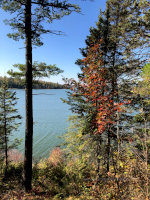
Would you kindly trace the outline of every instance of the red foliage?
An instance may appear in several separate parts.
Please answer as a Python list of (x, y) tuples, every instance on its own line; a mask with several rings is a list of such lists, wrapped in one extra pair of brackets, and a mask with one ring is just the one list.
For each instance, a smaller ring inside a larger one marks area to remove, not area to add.
[(111, 76), (109, 70), (105, 67), (103, 62), (101, 49), (100, 46), (101, 46), (103, 41), (101, 40), (96, 44), (90, 47), (87, 57), (82, 60), (84, 66), (82, 69), (83, 75), (85, 75), (80, 78), (81, 85), (85, 86), (80, 88), (80, 92), (83, 94), (86, 99), (87, 102), (91, 103), (93, 107), (95, 107), (97, 115), (93, 122), (98, 130), (94, 132), (97, 134), (102, 133), (113, 124), (115, 123), (115, 119), (114, 118), (116, 111), (119, 112), (121, 111), (121, 105), (123, 105), (123, 103), (115, 103), (114, 100), (114, 96), (118, 93), (115, 91), (112, 92), (111, 85)]

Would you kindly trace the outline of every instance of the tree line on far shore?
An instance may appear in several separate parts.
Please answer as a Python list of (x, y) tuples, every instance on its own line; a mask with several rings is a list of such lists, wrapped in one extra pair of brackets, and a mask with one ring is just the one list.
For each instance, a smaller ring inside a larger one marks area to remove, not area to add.
[[(66, 87), (62, 84), (50, 82), (38, 80), (36, 81), (35, 82), (33, 86), (33, 89), (63, 89)], [(23, 89), (25, 88), (24, 85), (24, 81), (21, 81), (14, 78), (6, 78), (8, 82), (8, 87), (11, 88)], [(1, 86), (4, 79), (4, 77), (0, 76), (0, 86)]]

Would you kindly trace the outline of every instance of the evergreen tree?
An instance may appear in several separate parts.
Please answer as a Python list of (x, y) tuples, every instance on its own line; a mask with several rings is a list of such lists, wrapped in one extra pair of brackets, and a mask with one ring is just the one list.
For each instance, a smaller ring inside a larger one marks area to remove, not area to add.
[(145, 193), (146, 198), (149, 199), (149, 174), (150, 166), (149, 168), (150, 158), (150, 64), (146, 64), (143, 68), (142, 71), (141, 75), (140, 73), (141, 78), (140, 82), (139, 80), (136, 87), (134, 88), (133, 93), (136, 97), (138, 100), (137, 102), (138, 112), (135, 116), (134, 118), (134, 122), (136, 125), (133, 130), (133, 134), (134, 140), (135, 143), (134, 148), (142, 162), (143, 164), (144, 162), (144, 169), (142, 169), (144, 175), (145, 187), (144, 186)]
[[(47, 78), (51, 76), (57, 75), (63, 72), (64, 71), (59, 68), (55, 66), (57, 65), (47, 65), (46, 63), (42, 62), (38, 63), (40, 62), (35, 61), (32, 66), (32, 71), (33, 69), (32, 73), (33, 81), (38, 80), (36, 79), (45, 78), (43, 77)], [(15, 68), (19, 70), (17, 71), (12, 70), (12, 69), (7, 72), (12, 78), (23, 79), (25, 78), (25, 72), (26, 66), (23, 64), (16, 64), (12, 66)]]
[[(64, 71), (59, 68), (55, 66), (57, 65), (47, 65), (47, 64), (43, 62), (39, 63), (36, 61), (35, 61), (32, 66), (32, 72), (33, 86), (33, 88), (35, 84), (39, 82), (38, 80), (41, 78), (47, 77), (45, 78), (47, 78), (54, 75), (57, 75), (63, 72)], [(12, 69), (7, 72), (12, 78), (16, 79), (21, 82), (22, 82), (23, 86), (25, 83), (25, 72), (26, 66), (23, 64), (16, 64), (12, 66), (16, 68), (20, 71), (13, 71)]]
[(73, 11), (78, 12), (80, 11), (79, 7), (66, 1), (60, 1), (56, 0), (52, 1), (46, 0), (33, 0), (35, 1), (27, 0), (15, 0), (9, 1), (5, 0), (1, 0), (0, 5), (3, 9), (12, 13), (17, 13), (15, 17), (7, 23), (18, 31), (8, 36), (16, 40), (25, 39), (26, 57), (25, 85), (26, 97), (26, 123), (25, 138), (25, 142), (24, 177), (24, 182), (25, 190), (27, 191), (31, 190), (32, 170), (32, 157), (33, 135), (33, 119), (32, 96), (32, 45), (34, 44), (40, 46), (43, 44), (40, 38), (41, 34), (47, 33), (51, 33), (60, 34), (59, 32), (48, 30), (44, 27), (43, 22), (52, 23), (56, 19), (61, 19), (63, 16), (71, 14)]
[[(101, 149), (103, 145), (103, 151), (105, 151), (103, 158), (105, 161), (107, 172), (110, 170), (110, 164), (119, 163), (119, 158), (120, 154), (124, 147), (120, 144), (127, 142), (131, 139), (131, 124), (133, 117), (129, 111), (131, 109), (135, 111), (137, 99), (133, 95), (131, 91), (135, 87), (136, 83), (135, 79), (137, 79), (139, 72), (146, 60), (149, 60), (149, 51), (148, 51), (150, 40), (147, 34), (142, 34), (141, 30), (147, 30), (144, 32), (148, 33), (150, 27), (147, 18), (149, 15), (150, 6), (147, 1), (136, 2), (131, 0), (127, 1), (108, 0), (106, 3), (106, 9), (104, 12), (100, 11), (99, 21), (97, 23), (97, 28), (90, 28), (90, 36), (87, 37), (86, 42), (86, 47), (81, 50), (82, 56), (88, 59), (91, 48), (98, 44), (99, 40), (103, 41), (99, 48), (100, 48), (96, 55), (100, 55), (98, 52), (101, 52), (101, 60), (103, 61), (102, 69), (107, 69), (107, 89), (107, 93), (105, 87), (97, 90), (96, 95), (107, 97), (107, 95), (111, 96), (111, 104), (108, 99), (105, 103), (109, 109), (111, 106), (114, 110), (117, 104), (123, 103), (122, 107), (124, 111), (120, 112), (116, 111), (111, 114), (112, 124), (110, 124), (110, 128), (105, 131), (99, 137), (93, 136), (94, 141), (97, 140), (96, 146), (98, 169), (99, 172), (100, 159), (99, 158), (102, 154)], [(90, 84), (94, 94), (95, 90), (94, 86), (98, 79), (94, 83), (91, 78), (89, 84), (83, 84), (82, 80), (92, 77), (92, 73), (96, 77), (93, 70), (88, 73), (90, 63), (86, 66), (84, 60), (78, 59), (76, 63), (81, 67), (81, 74), (79, 74), (79, 83), (71, 79), (68, 83), (72, 89), (72, 92), (68, 92), (69, 96), (67, 102), (71, 107), (72, 111), (76, 113), (87, 122), (84, 130), (83, 128), (83, 134), (91, 134), (94, 132), (95, 126), (92, 125), (96, 115), (96, 111), (89, 101), (86, 103), (85, 92), (85, 88)], [(100, 120), (100, 116), (98, 119), (102, 124), (98, 124), (103, 127), (105, 120)], [(103, 115), (104, 105), (101, 101), (102, 110), (101, 111), (101, 115)], [(98, 69), (99, 65), (97, 65), (97, 74), (101, 75), (101, 71)], [(115, 170), (117, 174), (119, 164), (116, 164)], [(93, 65), (99, 61), (98, 56)], [(89, 58), (94, 62), (93, 55)], [(117, 155), (116, 161), (114, 161), (114, 155)], [(119, 191), (119, 184), (117, 180), (118, 189)], [(86, 96), (90, 96), (88, 92)]]
[[(135, 86), (139, 77), (139, 74), (143, 65), (149, 60), (149, 55), (150, 39), (148, 34), (150, 26), (148, 21), (150, 8), (150, 5), (148, 1), (134, 1), (130, 0), (128, 1), (108, 0), (107, 3), (106, 10), (100, 14), (99, 20), (96, 28), (90, 28), (90, 36), (87, 37), (85, 48), (81, 49), (82, 56), (86, 59), (89, 55), (90, 48), (98, 43), (101, 38), (104, 41), (100, 47), (101, 52), (102, 52), (103, 68), (105, 68), (110, 72), (107, 76), (107, 82), (111, 83), (107, 86), (108, 93), (105, 94), (112, 94), (112, 105), (115, 109), (115, 105), (121, 102), (125, 101), (124, 106), (124, 112), (116, 112), (112, 117), (114, 123), (110, 126), (111, 132), (108, 129), (105, 134), (103, 133), (101, 139), (100, 137), (101, 142), (96, 144), (99, 153), (97, 158), (103, 156), (107, 158), (104, 161), (105, 165), (107, 162), (107, 173), (110, 169), (110, 164), (114, 167), (115, 175), (119, 172), (120, 162), (123, 157), (123, 153), (125, 144), (132, 140), (131, 130), (133, 117), (130, 112), (130, 109), (135, 110), (138, 103), (137, 99), (131, 92)], [(79, 74), (79, 81), (78, 83), (73, 80), (68, 82), (72, 89), (66, 102), (70, 105), (72, 110), (79, 115), (80, 118), (85, 120), (85, 129), (82, 130), (82, 134), (88, 134), (93, 133), (91, 123), (95, 117), (95, 112), (94, 107), (88, 102), (86, 102), (85, 96), (83, 91), (87, 86), (87, 84), (83, 85), (80, 81), (85, 79), (85, 72), (84, 68), (89, 69), (89, 65), (85, 66), (83, 60), (79, 59), (76, 63), (81, 66), (81, 74)], [(117, 187), (119, 192), (119, 180), (116, 178)], [(103, 88), (95, 94), (103, 94)], [(94, 75), (94, 70), (87, 75), (89, 79), (92, 73)], [(91, 91), (93, 88), (93, 93), (95, 92), (93, 87), (91, 85)], [(100, 124), (103, 125), (105, 120)], [(100, 74), (100, 70), (96, 72)], [(91, 57), (91, 62), (94, 60)], [(132, 98), (132, 101), (129, 105), (129, 103)], [(99, 138), (95, 137), (98, 141)], [(92, 85), (92, 79), (90, 83)], [(102, 154), (102, 151), (106, 153)]]
[[(102, 52), (104, 65), (110, 72), (108, 79), (110, 79), (111, 84), (109, 85), (109, 89), (113, 95), (112, 96), (113, 105), (121, 101), (125, 100), (127, 101), (132, 99), (132, 102), (125, 106), (131, 109), (136, 109), (135, 105), (136, 103), (136, 98), (134, 98), (131, 91), (135, 86), (136, 80), (141, 68), (145, 62), (149, 60), (149, 50), (150, 39), (147, 33), (149, 32), (150, 27), (148, 19), (150, 8), (148, 1), (137, 1), (131, 0), (127, 1), (123, 0), (119, 1), (115, 0), (108, 0), (106, 3), (106, 9), (104, 12), (100, 11), (99, 21), (97, 23), (97, 28), (90, 28), (90, 36), (87, 37), (86, 42), (86, 48), (81, 49), (82, 56), (87, 57), (91, 45), (97, 43), (101, 39), (104, 41), (100, 48)], [(112, 129), (117, 138), (118, 153), (119, 151), (119, 142), (122, 138), (123, 141), (129, 134), (126, 130), (127, 125), (129, 127), (131, 122), (132, 116), (128, 112), (124, 113), (119, 113), (112, 118), (116, 121), (116, 126), (112, 125)], [(110, 150), (110, 139), (110, 135), (111, 135), (108, 131), (108, 140), (107, 147), (108, 145), (107, 153), (109, 158)], [(83, 63), (80, 59), (76, 62), (83, 68)], [(109, 160), (107, 166), (109, 171)], [(80, 74), (79, 77), (84, 76), (83, 74)], [(78, 101), (78, 106), (82, 105)], [(144, 29), (147, 34), (144, 34)], [(124, 126), (126, 124), (125, 128)]]
[(8, 89), (8, 85), (6, 81), (5, 79), (0, 89), (0, 134), (0, 139), (1, 155), (2, 157), (4, 152), (5, 166), (5, 173), (7, 176), (8, 164), (8, 151), (13, 148), (17, 146), (18, 140), (14, 141), (14, 144), (9, 145), (10, 140), (10, 136), (15, 129), (16, 131), (20, 123), (19, 124), (18, 119), (21, 119), (21, 117), (18, 113), (17, 109), (15, 108), (16, 102), (17, 104), (16, 92), (14, 92)]

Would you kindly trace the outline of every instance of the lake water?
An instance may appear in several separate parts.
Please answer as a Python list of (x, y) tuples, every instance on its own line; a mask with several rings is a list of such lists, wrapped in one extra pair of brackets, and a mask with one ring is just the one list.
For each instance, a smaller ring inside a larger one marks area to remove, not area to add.
[[(62, 136), (66, 131), (69, 124), (67, 121), (69, 115), (70, 116), (71, 115), (71, 111), (69, 110), (69, 106), (61, 101), (60, 98), (65, 98), (67, 97), (66, 92), (66, 90), (62, 89), (49, 89), (43, 90), (37, 89), (39, 90), (33, 90), (33, 104), (34, 130), (33, 153), (34, 160), (48, 156), (51, 150), (62, 142), (62, 140), (57, 136)], [(13, 138), (17, 138), (21, 139), (22, 137), (23, 141), (22, 143), (19, 147), (19, 149), (22, 153), (24, 150), (24, 146), (25, 124), (25, 90), (14, 90), (16, 91), (16, 95), (19, 99), (18, 100), (17, 106), (19, 113), (23, 118), (21, 120), (22, 123), (19, 128), (17, 132), (13, 133)]]

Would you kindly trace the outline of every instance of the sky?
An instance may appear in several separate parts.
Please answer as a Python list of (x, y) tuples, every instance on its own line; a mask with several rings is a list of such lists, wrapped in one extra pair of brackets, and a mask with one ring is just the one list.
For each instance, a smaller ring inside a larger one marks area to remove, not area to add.
[[(52, 76), (48, 79), (44, 79), (47, 81), (63, 83), (62, 77), (69, 78), (73, 78), (77, 80), (77, 75), (80, 71), (79, 66), (75, 65), (75, 61), (79, 58), (81, 58), (81, 54), (79, 48), (85, 47), (85, 40), (89, 33), (89, 27), (95, 27), (98, 20), (99, 12), (100, 8), (104, 11), (106, 0), (76, 0), (80, 7), (83, 14), (73, 13), (68, 16), (63, 17), (62, 19), (53, 21), (53, 23), (47, 26), (52, 30), (56, 30), (61, 31), (65, 33), (65, 35), (57, 36), (59, 35), (48, 34), (42, 35), (42, 41), (44, 45), (40, 47), (33, 47), (33, 61), (44, 62), (47, 64), (54, 64), (65, 72), (60, 75), (56, 76)], [(0, 34), (0, 76), (8, 75), (7, 74), (8, 69), (13, 69), (13, 65), (18, 63), (25, 64), (25, 53), (24, 42), (25, 41), (21, 40), (17, 42), (7, 37), (7, 33), (13, 32), (9, 26), (4, 24), (3, 20), (11, 18), (11, 16), (6, 12), (0, 10), (0, 17), (1, 15), (0, 24), (1, 29)]]

